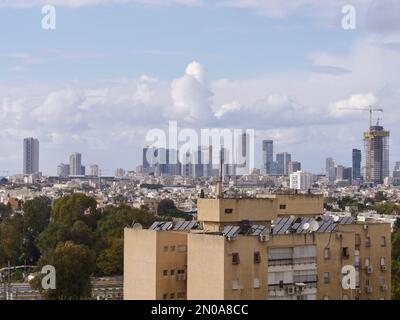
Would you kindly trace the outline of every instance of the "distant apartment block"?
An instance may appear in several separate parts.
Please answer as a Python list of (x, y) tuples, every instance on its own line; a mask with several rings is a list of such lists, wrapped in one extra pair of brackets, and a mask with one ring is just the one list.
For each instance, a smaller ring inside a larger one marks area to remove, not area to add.
[(39, 140), (31, 137), (29, 138), (25, 138), (23, 141), (23, 174), (35, 174), (39, 173)]
[[(198, 216), (196, 221), (156, 222), (148, 229), (126, 228), (124, 238), (124, 299), (193, 300), (202, 299), (221, 300), (265, 300), (366, 299), (390, 299), (391, 273), (391, 249), (390, 224), (355, 221), (354, 217), (341, 217), (337, 219), (323, 215), (323, 196), (308, 194), (278, 194), (255, 198), (198, 198)], [(354, 289), (344, 289), (341, 283), (343, 266), (353, 266), (356, 273)]]

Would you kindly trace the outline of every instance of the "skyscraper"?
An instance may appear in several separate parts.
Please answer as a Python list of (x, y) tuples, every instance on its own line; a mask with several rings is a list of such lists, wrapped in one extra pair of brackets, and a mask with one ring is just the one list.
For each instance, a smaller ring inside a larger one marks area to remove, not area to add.
[(95, 164), (91, 164), (89, 167), (89, 176), (98, 177), (99, 175), (99, 166)]
[(82, 157), (80, 153), (74, 153), (70, 155), (70, 171), (69, 175), (74, 176), (82, 175), (82, 165), (81, 161)]
[(278, 175), (288, 175), (288, 165), (290, 161), (291, 163), (291, 154), (286, 152), (282, 152), (284, 153), (279, 153), (276, 155), (276, 159), (278, 167)]
[(250, 153), (250, 135), (246, 133), (241, 133), (243, 134), (239, 135), (239, 139), (238, 144), (234, 147), (236, 147), (236, 158), (234, 162), (234, 166), (235, 168), (234, 170), (236, 175), (245, 175), (250, 174), (251, 169), (250, 158), (252, 156)]
[(301, 163), (296, 161), (291, 161), (290, 163), (289, 161), (288, 168), (288, 174), (290, 175), (292, 173), (299, 171), (301, 171)]
[(352, 152), (352, 172), (353, 178), (354, 180), (361, 179), (361, 161), (362, 157), (361, 154), (361, 150), (355, 149), (353, 149)]
[(39, 140), (31, 137), (27, 138), (25, 138), (23, 142), (23, 174), (35, 174), (39, 172)]
[(70, 171), (69, 166), (70, 165), (62, 163), (57, 166), (57, 176), (64, 178), (68, 177)]
[(376, 126), (371, 126), (368, 132), (364, 132), (364, 139), (366, 152), (365, 153), (366, 174), (365, 181), (375, 184), (382, 184), (385, 178), (389, 176), (389, 140), (390, 132), (384, 130), (383, 126), (380, 126), (378, 122)]
[(335, 181), (336, 177), (336, 173), (335, 164), (332, 158), (330, 157), (326, 159), (326, 167), (325, 165), (326, 176), (329, 180), (330, 181)]
[(273, 157), (273, 141), (271, 140), (263, 140), (262, 143), (262, 173), (267, 175), (271, 175), (272, 173), (272, 163), (274, 162)]

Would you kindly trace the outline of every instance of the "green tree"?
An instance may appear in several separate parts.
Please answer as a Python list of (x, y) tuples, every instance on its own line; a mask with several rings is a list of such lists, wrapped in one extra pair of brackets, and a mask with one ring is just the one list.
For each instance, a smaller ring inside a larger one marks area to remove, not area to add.
[(121, 275), (123, 272), (123, 239), (115, 238), (109, 238), (105, 241), (107, 244), (107, 248), (103, 249), (99, 254), (96, 261), (97, 268), (99, 273), (103, 275)]
[(87, 226), (85, 222), (79, 220), (74, 223), (74, 224), (71, 230), (71, 237), (74, 242), (78, 244), (83, 244), (89, 246), (91, 246), (93, 242), (93, 233), (91, 229)]
[(48, 226), (50, 217), (51, 208), (51, 204), (50, 200), (46, 197), (38, 197), (34, 199), (27, 201), (23, 204), (23, 210), (24, 214), (23, 218), (24, 228), (24, 257), (28, 262), (32, 264), (36, 263), (40, 256), (40, 252), (38, 246), (38, 242), (39, 234)]
[(7, 265), (8, 261), (13, 265), (18, 264), (23, 261), (23, 242), (24, 238), (23, 233), (23, 218), (21, 214), (15, 214), (3, 220), (0, 224), (0, 266), (4, 266)]
[(95, 199), (80, 193), (75, 193), (68, 196), (62, 197), (58, 199), (54, 202), (52, 210), (51, 215), (52, 222), (58, 222), (66, 225), (71, 226), (78, 220), (82, 220), (86, 222), (91, 222), (96, 221), (89, 218), (88, 217), (96, 215), (96, 210), (97, 204)]
[[(91, 297), (91, 284), (90, 277), (95, 269), (95, 259), (94, 254), (90, 252), (89, 248), (83, 245), (76, 244), (70, 241), (63, 243), (59, 243), (55, 249), (50, 251), (40, 259), (39, 266), (50, 265), (54, 266), (56, 271), (56, 290), (47, 290), (42, 293), (46, 299), (71, 299), (76, 300)], [(35, 286), (40, 288), (36, 282)]]
[(176, 208), (175, 204), (172, 200), (168, 199), (164, 199), (159, 202), (157, 210), (157, 215), (161, 216), (182, 218), (186, 220), (191, 220), (192, 216), (185, 213), (177, 208)]

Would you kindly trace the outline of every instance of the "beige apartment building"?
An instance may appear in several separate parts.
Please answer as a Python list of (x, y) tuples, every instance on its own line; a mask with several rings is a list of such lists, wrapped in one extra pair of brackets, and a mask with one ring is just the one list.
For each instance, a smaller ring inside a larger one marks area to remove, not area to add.
[[(357, 222), (353, 217), (331, 217), (323, 214), (323, 197), (318, 195), (280, 194), (254, 198), (232, 198), (198, 199), (198, 212), (197, 221), (176, 223), (168, 222), (155, 222), (148, 230), (125, 229), (124, 256), (124, 299), (173, 300), (177, 299), (246, 300), (260, 300), (367, 299), (390, 299), (391, 233), (390, 224)], [(342, 270), (343, 266), (353, 266), (355, 271), (355, 288), (344, 289), (342, 285)]]

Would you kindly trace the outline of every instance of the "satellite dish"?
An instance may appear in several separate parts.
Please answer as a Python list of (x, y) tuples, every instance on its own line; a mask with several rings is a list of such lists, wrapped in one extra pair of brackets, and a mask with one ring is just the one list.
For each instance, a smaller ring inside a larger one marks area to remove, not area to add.
[(143, 227), (140, 223), (135, 223), (132, 227), (132, 229), (136, 230), (140, 230), (144, 228)]
[(338, 222), (339, 221), (339, 217), (338, 216), (334, 216), (333, 218), (334, 222)]
[(310, 228), (310, 224), (308, 223), (304, 223), (303, 226), (303, 230), (308, 230)]
[(310, 222), (310, 227), (313, 232), (317, 231), (319, 228), (319, 224), (318, 222), (314, 220), (315, 221)]

